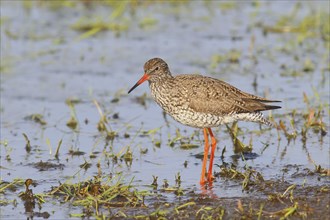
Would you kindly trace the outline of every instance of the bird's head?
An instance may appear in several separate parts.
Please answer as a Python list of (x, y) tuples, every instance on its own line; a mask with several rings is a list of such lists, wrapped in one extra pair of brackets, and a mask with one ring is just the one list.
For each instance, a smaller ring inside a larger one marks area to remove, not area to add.
[(169, 70), (169, 68), (166, 62), (160, 58), (153, 58), (149, 60), (144, 64), (144, 74), (141, 78), (128, 92), (129, 93), (142, 83), (146, 81), (150, 81), (148, 82), (151, 83), (159, 81), (167, 77), (171, 76), (171, 74)]

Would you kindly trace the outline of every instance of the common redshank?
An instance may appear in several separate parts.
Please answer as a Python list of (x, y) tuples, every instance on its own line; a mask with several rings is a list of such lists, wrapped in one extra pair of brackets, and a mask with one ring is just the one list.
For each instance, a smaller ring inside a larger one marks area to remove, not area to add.
[[(264, 103), (277, 102), (281, 101), (269, 100), (261, 97), (246, 93), (223, 81), (206, 76), (189, 74), (189, 75), (182, 74), (173, 77), (166, 62), (159, 58), (154, 58), (147, 61), (144, 65), (144, 76), (127, 92), (129, 93), (142, 83), (148, 80), (152, 97), (162, 108), (166, 113), (170, 115), (177, 121), (185, 125), (197, 128), (203, 128), (205, 142), (204, 153), (200, 182), (202, 184), (213, 181), (212, 170), (215, 150), (217, 142), (211, 129), (213, 127), (217, 127), (221, 125), (239, 120), (256, 122), (272, 126), (272, 123), (263, 117), (262, 111), (281, 108), (280, 106), (268, 105)], [(209, 151), (209, 135), (211, 140), (211, 151), (208, 171), (206, 176), (206, 167)]]

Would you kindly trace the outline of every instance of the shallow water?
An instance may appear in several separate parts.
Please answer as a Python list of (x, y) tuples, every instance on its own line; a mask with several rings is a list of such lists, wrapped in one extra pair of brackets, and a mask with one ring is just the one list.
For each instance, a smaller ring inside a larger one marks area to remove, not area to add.
[[(199, 2), (175, 5), (165, 3), (139, 6), (133, 14), (127, 10), (121, 19), (113, 20), (128, 25), (128, 30), (120, 32), (118, 37), (113, 31), (104, 31), (85, 39), (79, 39), (82, 33), (72, 29), (71, 25), (82, 18), (99, 19), (110, 22), (109, 13), (111, 9), (97, 5), (89, 9), (79, 4), (72, 8), (61, 8), (56, 10), (34, 4), (30, 9), (24, 8), (22, 2), (4, 1), (1, 6), (1, 179), (6, 182), (18, 178), (31, 178), (39, 184), (33, 188), (33, 193), (42, 193), (50, 190), (51, 186), (67, 181), (75, 182), (87, 180), (97, 175), (96, 163), (100, 163), (103, 174), (112, 174), (128, 182), (133, 178), (133, 185), (143, 190), (153, 182), (153, 175), (158, 177), (159, 186), (165, 178), (171, 185), (175, 185), (175, 175), (180, 172), (183, 188), (200, 192), (199, 182), (201, 161), (194, 156), (203, 152), (203, 136), (201, 131), (181, 125), (166, 116), (168, 123), (164, 120), (162, 111), (151, 99), (147, 83), (140, 86), (128, 96), (127, 91), (143, 75), (143, 63), (151, 57), (162, 57), (169, 65), (173, 73), (200, 73), (224, 80), (244, 91), (282, 101), (282, 109), (273, 111), (275, 121), (283, 120), (289, 129), (292, 109), (297, 109), (296, 128), (299, 133), (304, 123), (299, 113), (308, 113), (303, 93), (310, 97), (310, 105), (315, 108), (324, 103), (323, 119), (329, 131), (329, 70), (323, 70), (329, 66), (329, 54), (320, 38), (309, 38), (301, 45), (296, 44), (298, 33), (269, 33), (265, 36), (258, 24), (272, 27), (282, 16), (292, 13), (296, 4), (287, 2), (273, 3), (264, 1), (257, 7), (250, 3), (240, 4), (229, 10), (220, 9), (220, 2), (205, 3)], [(252, 137), (253, 153), (260, 155), (252, 160), (233, 159), (233, 145), (225, 125), (214, 131), (219, 142), (216, 153), (215, 164), (222, 165), (220, 157), (223, 147), (227, 147), (223, 160), (243, 168), (245, 164), (262, 173), (265, 179), (284, 179), (292, 183), (315, 186), (329, 183), (329, 179), (315, 176), (291, 177), (297, 168), (314, 170), (314, 163), (329, 169), (329, 133), (323, 138), (309, 130), (305, 146), (300, 136), (288, 143), (282, 131), (280, 142), (275, 128), (258, 136), (259, 124), (240, 122), (239, 126), (243, 131), (239, 138), (247, 145)], [(241, 190), (241, 185), (217, 178), (211, 191), (215, 196), (233, 198), (250, 196)], [(96, 129), (100, 116), (92, 100), (97, 100), (109, 120), (108, 126), (119, 135), (107, 144), (104, 135)], [(318, 12), (330, 7), (328, 2), (307, 3), (302, 1), (295, 20), (310, 15), (313, 10)], [(78, 208), (45, 204), (41, 210), (51, 213), (52, 218), (65, 218)], [(185, 138), (197, 132), (191, 142), (200, 147), (186, 150), (180, 148), (179, 142), (169, 147), (169, 140), (175, 137), (177, 128)], [(67, 98), (74, 98), (80, 101), (74, 105), (79, 127), (75, 132), (65, 125), (70, 118), (70, 108), (64, 103)], [(238, 63), (231, 63), (226, 60), (212, 68), (212, 56), (228, 54), (233, 48), (241, 53)], [(21, 218), (25, 215), (23, 205), (18, 203), (19, 215), (11, 205), (1, 207), (1, 215), (5, 218)], [(130, 167), (122, 159), (115, 163), (104, 153), (122, 156), (129, 146), (134, 158)], [(63, 168), (40, 171), (32, 165), (40, 161), (63, 164)], [(43, 115), (47, 125), (43, 126), (24, 117), (37, 113)], [(302, 71), (305, 59), (310, 59), (316, 68), (312, 72)], [(141, 23), (145, 17), (155, 19), (155, 24), (142, 28)], [(58, 161), (53, 158), (59, 139), (63, 140)], [(32, 149), (28, 154), (25, 149), (26, 142), (22, 134), (26, 134), (31, 141)], [(145, 93), (147, 97), (145, 107), (135, 99)], [(85, 152), (83, 156), (73, 156), (68, 153), (70, 149)], [(86, 170), (78, 167), (86, 161), (93, 166)], [(143, 135), (143, 131), (148, 131), (159, 128), (152, 135)], [(286, 72), (298, 71), (299, 76), (285, 75)], [(16, 199), (15, 194), (8, 194), (6, 200)], [(96, 158), (90, 159), (91, 152), (97, 152)], [(160, 147), (154, 146), (157, 141), (161, 142)], [(120, 116), (116, 119), (112, 118), (115, 113)], [(252, 86), (256, 77), (257, 87)], [(126, 132), (130, 138), (123, 137)], [(117, 97), (119, 102), (112, 102)], [(148, 150), (144, 155), (141, 150)], [(266, 149), (264, 143), (270, 144)], [(288, 171), (282, 171), (289, 166)], [(184, 167), (185, 160), (188, 165)], [(216, 173), (219, 168), (215, 166)], [(51, 145), (51, 151), (47, 139)]]

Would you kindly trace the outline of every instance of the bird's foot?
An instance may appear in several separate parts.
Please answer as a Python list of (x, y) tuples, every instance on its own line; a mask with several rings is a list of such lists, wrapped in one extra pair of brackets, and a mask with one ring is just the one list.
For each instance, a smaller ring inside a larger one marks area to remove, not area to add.
[(200, 185), (204, 186), (205, 185), (207, 181), (205, 179), (201, 179), (200, 181)]
[(204, 178), (200, 180), (200, 185), (204, 186), (206, 183), (211, 184), (212, 184), (214, 179), (215, 179), (213, 175), (207, 175), (207, 177), (205, 180)]
[(210, 173), (207, 175), (207, 181), (209, 182), (213, 182), (214, 178), (215, 179), (213, 175)]

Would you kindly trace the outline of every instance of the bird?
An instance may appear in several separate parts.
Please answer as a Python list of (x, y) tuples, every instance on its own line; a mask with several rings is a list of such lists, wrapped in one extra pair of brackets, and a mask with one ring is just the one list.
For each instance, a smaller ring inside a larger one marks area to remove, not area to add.
[[(204, 153), (200, 180), (200, 184), (203, 185), (208, 182), (211, 184), (214, 178), (212, 174), (214, 156), (217, 143), (217, 141), (211, 129), (215, 127), (237, 121), (245, 121), (261, 123), (270, 126), (275, 126), (272, 122), (263, 117), (262, 111), (282, 108), (279, 106), (267, 104), (280, 101), (276, 100), (271, 100), (244, 92), (233, 86), (221, 80), (214, 78), (197, 74), (181, 74), (173, 76), (167, 63), (162, 58), (153, 58), (144, 63), (144, 74), (128, 92), (128, 94), (144, 82), (148, 80), (152, 98), (169, 115), (175, 120), (180, 123), (191, 127), (203, 129), (204, 140)], [(206, 168), (210, 148), (211, 146), (208, 172)], [(211, 141), (209, 146), (209, 136)]]

